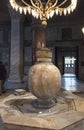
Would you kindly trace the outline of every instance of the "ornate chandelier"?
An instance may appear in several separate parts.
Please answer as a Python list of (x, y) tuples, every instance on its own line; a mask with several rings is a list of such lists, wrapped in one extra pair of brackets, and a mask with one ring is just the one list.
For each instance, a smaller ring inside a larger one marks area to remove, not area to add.
[(9, 0), (10, 3), (13, 8), (14, 10), (15, 8), (15, 10), (20, 12), (20, 14), (24, 13), (26, 15), (27, 13), (32, 15), (34, 18), (39, 19), (41, 20), (43, 25), (47, 25), (47, 21), (48, 19), (53, 17), (54, 14), (59, 15), (61, 16), (62, 14), (66, 15), (71, 13), (72, 12), (73, 12), (76, 7), (77, 3), (77, 0)]

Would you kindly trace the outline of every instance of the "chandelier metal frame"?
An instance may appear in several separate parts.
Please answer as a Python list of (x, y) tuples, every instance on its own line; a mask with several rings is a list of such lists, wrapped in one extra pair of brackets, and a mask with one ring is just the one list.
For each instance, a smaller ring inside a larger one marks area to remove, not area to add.
[[(47, 21), (48, 19), (53, 17), (55, 15), (53, 14), (59, 15), (61, 16), (62, 14), (66, 15), (71, 13), (72, 12), (73, 12), (76, 7), (77, 3), (77, 0), (60, 0), (62, 1), (58, 0), (47, 0), (47, 3), (46, 0), (9, 0), (10, 3), (13, 8), (14, 10), (15, 8), (15, 10), (20, 12), (20, 14), (24, 13), (26, 15), (27, 13), (32, 15), (34, 18), (39, 19), (41, 20), (43, 25), (47, 25)], [(67, 3), (67, 2), (69, 2), (68, 6)]]

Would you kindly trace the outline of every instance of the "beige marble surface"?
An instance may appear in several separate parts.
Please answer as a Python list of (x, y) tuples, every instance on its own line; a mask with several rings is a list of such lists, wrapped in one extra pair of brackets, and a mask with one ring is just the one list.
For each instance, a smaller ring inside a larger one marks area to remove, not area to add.
[[(10, 130), (9, 129), (13, 130), (13, 129), (17, 130), (21, 129), (19, 130), (46, 130), (50, 129), (55, 130), (80, 130), (84, 129), (84, 125), (83, 127), (84, 121), (84, 104), (83, 106), (84, 102), (83, 95), (82, 97), (79, 95), (74, 95), (65, 91), (66, 92), (60, 93), (62, 94), (57, 97), (59, 97), (58, 99), (60, 103), (65, 104), (66, 104), (66, 98), (64, 97), (74, 98), (75, 103), (77, 110), (77, 111), (72, 110), (63, 112), (64, 113), (53, 114), (53, 113), (45, 115), (41, 115), (37, 114), (36, 116), (33, 116), (34, 114), (31, 116), (21, 113), (22, 112), (18, 110), (9, 106), (6, 103), (6, 101), (9, 101), (11, 99), (20, 99), (24, 98), (27, 99), (31, 97), (32, 99), (36, 98), (29, 93), (25, 93), (24, 95), (15, 96), (14, 94), (8, 93), (3, 94), (0, 99), (0, 113), (4, 123), (2, 126), (2, 122), (0, 128), (3, 126), (4, 126), (4, 129), (3, 128), (1, 129), (0, 130)], [(64, 106), (67, 108), (67, 105)]]

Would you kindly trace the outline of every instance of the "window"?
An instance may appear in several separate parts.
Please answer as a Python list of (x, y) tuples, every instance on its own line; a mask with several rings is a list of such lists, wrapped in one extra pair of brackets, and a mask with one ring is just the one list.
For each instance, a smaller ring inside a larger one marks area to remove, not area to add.
[(71, 40), (72, 38), (72, 28), (63, 28), (62, 31), (62, 40)]

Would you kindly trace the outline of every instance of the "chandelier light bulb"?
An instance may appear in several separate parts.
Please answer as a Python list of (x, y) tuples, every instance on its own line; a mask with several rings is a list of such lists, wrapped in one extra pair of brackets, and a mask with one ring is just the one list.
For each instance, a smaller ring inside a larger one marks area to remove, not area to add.
[(58, 9), (56, 9), (55, 13), (56, 11), (56, 15), (58, 15)]
[(67, 13), (67, 10), (65, 8), (64, 10), (64, 15), (68, 14)]
[(53, 9), (50, 13), (50, 18), (52, 18), (54, 14), (54, 10)]
[(84, 33), (84, 26), (82, 29), (83, 35)]
[(31, 8), (29, 6), (27, 9), (29, 14), (31, 14)]
[(19, 11), (21, 15), (22, 13), (22, 8), (20, 6)]
[(62, 16), (62, 10), (59, 11), (60, 16)]
[(67, 9), (68, 14), (70, 14), (70, 8)]
[[(15, 10), (20, 12), (20, 14), (24, 13), (26, 15), (27, 13), (32, 15), (34, 18), (39, 19), (42, 21), (42, 24), (47, 23), (47, 21), (48, 19), (53, 17), (55, 15), (53, 14), (59, 15), (60, 15), (60, 16), (64, 14), (65, 16), (69, 14), (74, 11), (77, 5), (77, 0), (63, 0), (60, 2), (59, 2), (60, 0), (48, 0), (44, 2), (41, 1), (43, 0), (28, 0), (30, 1), (22, 0), (17, 1), (19, 0), (9, 0), (10, 4), (11, 5), (14, 10), (15, 8)], [(67, 7), (67, 2), (70, 1), (68, 5)]]
[(26, 16), (27, 11), (26, 7), (25, 9), (24, 7), (24, 13)]
[(18, 11), (18, 6), (15, 6), (15, 10)]

